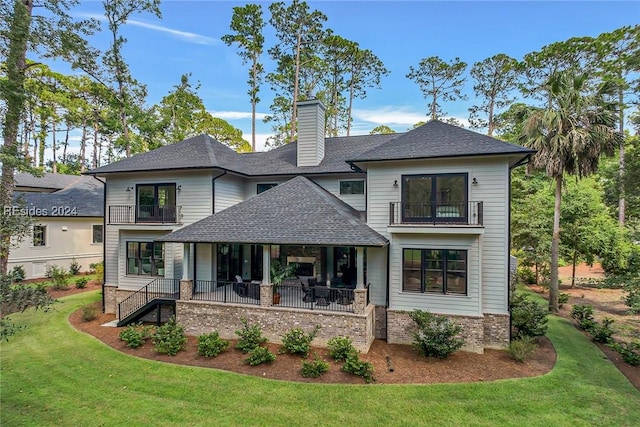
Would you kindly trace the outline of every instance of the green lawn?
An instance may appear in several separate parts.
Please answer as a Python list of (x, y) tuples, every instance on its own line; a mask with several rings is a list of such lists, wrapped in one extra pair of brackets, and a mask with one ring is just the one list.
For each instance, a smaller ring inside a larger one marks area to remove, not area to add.
[(483, 383), (427, 385), (320, 385), (280, 382), (201, 368), (179, 366), (130, 357), (116, 351), (90, 336), (75, 331), (66, 320), (69, 314), (84, 304), (100, 299), (97, 291), (65, 297), (50, 313), (31, 312), (13, 315), (13, 320), (29, 326), (0, 347), (0, 426), (119, 426), (153, 425), (314, 426), (389, 425), (412, 426), (423, 425), (470, 426), (640, 426), (640, 394), (588, 340), (563, 319), (551, 316), (548, 335), (558, 352), (558, 362), (552, 372), (541, 377)]

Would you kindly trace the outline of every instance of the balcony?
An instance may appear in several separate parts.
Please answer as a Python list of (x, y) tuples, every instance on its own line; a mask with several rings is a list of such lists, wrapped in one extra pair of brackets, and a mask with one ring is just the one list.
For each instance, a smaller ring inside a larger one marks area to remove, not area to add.
[(390, 202), (389, 223), (390, 226), (400, 225), (437, 226), (462, 226), (483, 227), (483, 202), (474, 201), (464, 202), (430, 203), (417, 203)]
[(108, 208), (107, 219), (109, 224), (175, 224), (180, 222), (181, 218), (181, 206), (172, 206), (166, 205), (162, 206), (138, 205), (110, 205)]

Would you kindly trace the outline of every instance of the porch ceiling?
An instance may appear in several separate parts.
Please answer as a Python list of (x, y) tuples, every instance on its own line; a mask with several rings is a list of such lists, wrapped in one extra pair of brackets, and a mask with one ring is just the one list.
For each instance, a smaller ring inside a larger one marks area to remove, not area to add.
[(158, 239), (158, 241), (192, 243), (204, 242), (221, 243), (286, 244), (332, 246), (384, 246), (388, 244), (387, 239), (366, 225), (356, 210), (305, 177), (299, 176), (249, 199)]

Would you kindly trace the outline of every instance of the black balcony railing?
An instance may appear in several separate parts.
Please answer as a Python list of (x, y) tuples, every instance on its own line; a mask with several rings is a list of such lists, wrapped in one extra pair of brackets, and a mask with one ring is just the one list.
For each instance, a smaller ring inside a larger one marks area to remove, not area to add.
[(196, 280), (194, 286), (192, 300), (205, 301), (212, 301), (224, 303), (230, 303), (256, 305), (260, 304), (260, 283), (241, 283), (229, 281), (218, 281)]
[(432, 203), (414, 203), (390, 202), (389, 225), (407, 224), (453, 225), (460, 225), (483, 226), (483, 202), (474, 201), (464, 202)]
[(178, 223), (181, 218), (181, 206), (170, 206), (126, 205), (108, 205), (108, 224), (124, 224), (147, 223)]

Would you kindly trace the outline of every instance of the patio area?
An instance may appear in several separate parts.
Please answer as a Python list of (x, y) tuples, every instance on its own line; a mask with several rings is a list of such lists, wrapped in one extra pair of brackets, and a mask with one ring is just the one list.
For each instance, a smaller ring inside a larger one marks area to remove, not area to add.
[[(290, 280), (278, 287), (279, 297), (272, 298), (272, 305), (280, 307), (354, 313), (354, 289), (339, 287), (318, 286), (314, 287), (304, 287), (301, 281)], [(255, 281), (242, 283), (225, 281), (212, 281), (196, 280), (191, 299), (195, 301), (208, 301), (237, 304), (252, 305), (261, 305), (260, 281)]]

